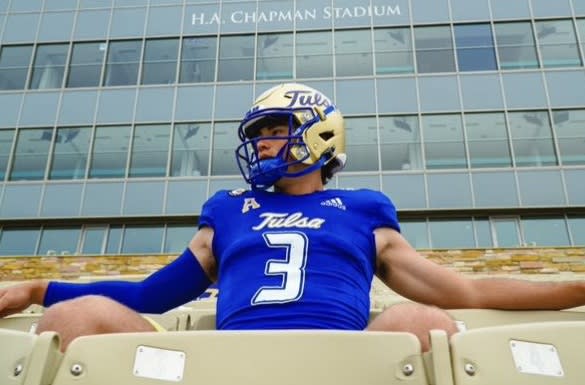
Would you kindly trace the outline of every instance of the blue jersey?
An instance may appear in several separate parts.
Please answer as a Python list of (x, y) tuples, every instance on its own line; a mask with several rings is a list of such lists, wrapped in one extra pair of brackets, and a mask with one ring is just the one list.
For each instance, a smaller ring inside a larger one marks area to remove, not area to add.
[(335, 329), (362, 330), (368, 325), (371, 283), (375, 269), (376, 248), (373, 232), (376, 228), (389, 227), (399, 231), (395, 208), (391, 201), (381, 192), (362, 190), (326, 190), (299, 196), (263, 191), (219, 191), (204, 204), (199, 227), (209, 226), (214, 229), (213, 250), (218, 268), (217, 328), (225, 330), (242, 329)]

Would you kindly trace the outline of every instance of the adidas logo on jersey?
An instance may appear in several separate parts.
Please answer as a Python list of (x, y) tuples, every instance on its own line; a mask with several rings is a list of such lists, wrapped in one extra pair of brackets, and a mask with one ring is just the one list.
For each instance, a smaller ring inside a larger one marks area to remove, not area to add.
[(346, 207), (340, 198), (331, 198), (321, 202), (321, 205), (324, 206), (334, 207), (342, 210), (346, 210)]

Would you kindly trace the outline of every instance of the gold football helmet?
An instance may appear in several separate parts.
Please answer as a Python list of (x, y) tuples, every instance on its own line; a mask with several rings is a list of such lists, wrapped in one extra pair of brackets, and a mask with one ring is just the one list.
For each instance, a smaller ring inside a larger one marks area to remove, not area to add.
[[(243, 177), (254, 189), (267, 189), (283, 177), (296, 177), (307, 174), (319, 168), (322, 168), (322, 177), (324, 184), (338, 171), (344, 167), (346, 161), (345, 146), (345, 135), (343, 118), (340, 112), (328, 98), (320, 92), (310, 87), (295, 83), (288, 83), (276, 86), (266, 91), (256, 99), (251, 109), (245, 114), (238, 129), (238, 134), (242, 143), (236, 150), (236, 158)], [(257, 146), (259, 130), (263, 127), (271, 127), (279, 124), (288, 124), (289, 131), (287, 136), (270, 137), (261, 139), (289, 140), (276, 157), (271, 159), (259, 159)], [(302, 171), (291, 172), (288, 166), (300, 163), (307, 165)]]

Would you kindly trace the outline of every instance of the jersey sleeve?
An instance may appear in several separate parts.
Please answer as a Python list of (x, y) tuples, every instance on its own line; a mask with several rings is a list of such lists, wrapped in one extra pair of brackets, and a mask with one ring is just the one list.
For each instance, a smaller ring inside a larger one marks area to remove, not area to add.
[(395, 206), (389, 197), (378, 191), (371, 191), (371, 199), (372, 203), (369, 207), (370, 217), (372, 221), (373, 228), (389, 227), (399, 232), (401, 231)]
[(226, 191), (222, 190), (217, 192), (203, 204), (201, 214), (199, 218), (198, 228), (200, 229), (205, 227), (209, 227), (215, 230), (218, 217), (219, 213), (217, 208), (221, 207), (221, 202), (226, 195)]

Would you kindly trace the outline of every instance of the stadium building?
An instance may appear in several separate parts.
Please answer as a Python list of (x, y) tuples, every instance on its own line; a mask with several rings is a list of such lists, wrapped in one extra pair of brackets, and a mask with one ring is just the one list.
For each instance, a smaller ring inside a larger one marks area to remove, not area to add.
[(397, 205), (405, 236), (419, 249), (585, 246), (585, 0), (263, 0), (251, 1), (161, 0), (0, 0), (0, 256), (174, 254), (182, 250), (194, 231), (202, 203), (218, 189), (245, 187), (234, 160), (238, 121), (258, 94), (280, 82), (303, 82), (331, 96), (346, 117), (348, 165), (330, 184), (341, 187), (366, 187), (385, 191)]

